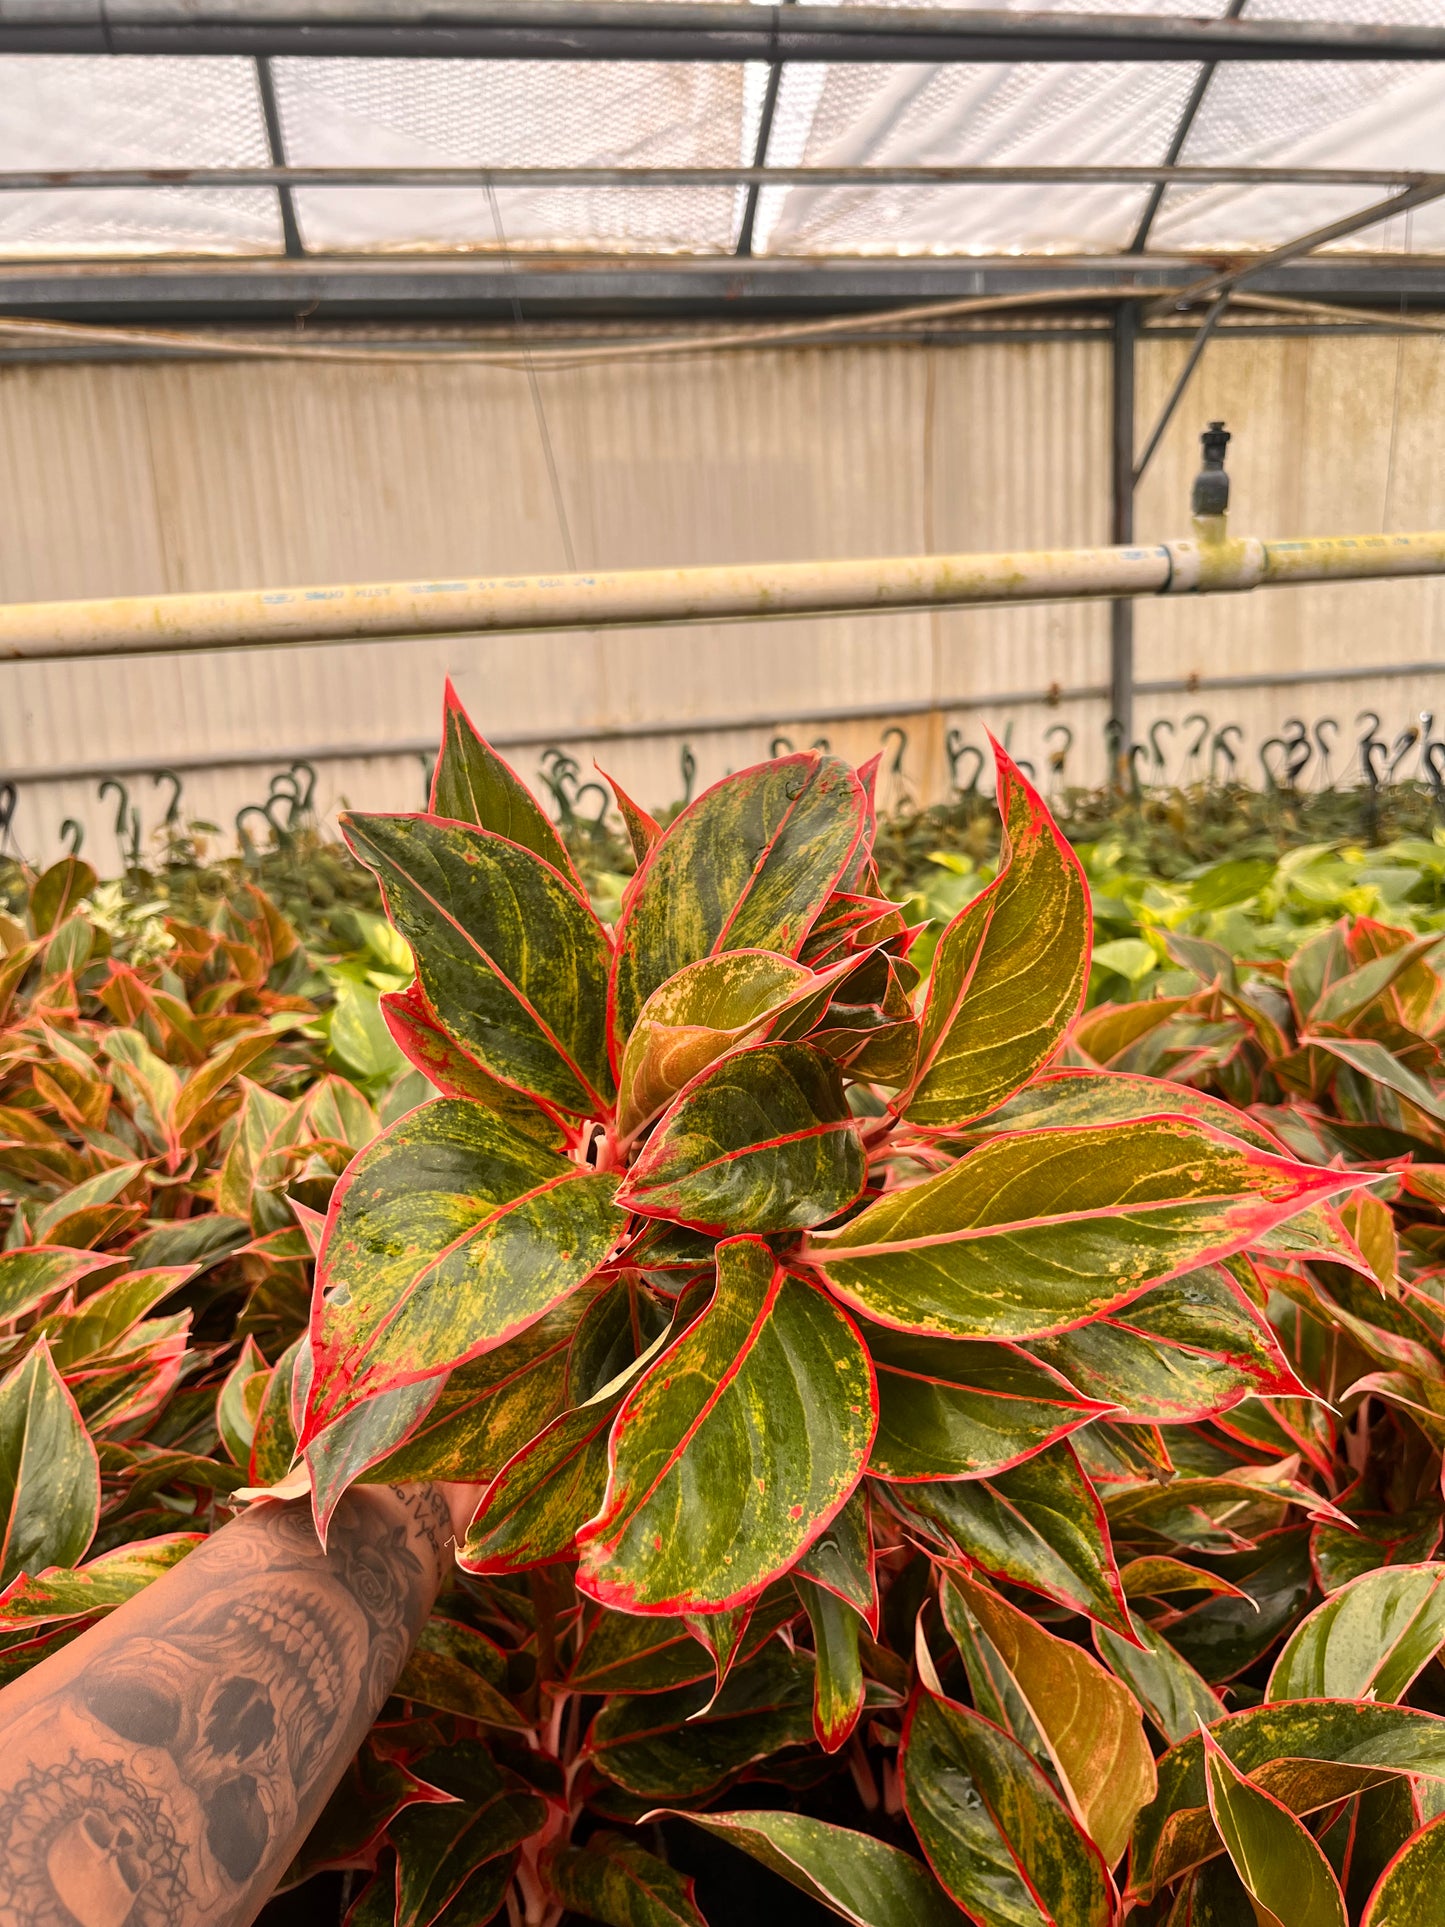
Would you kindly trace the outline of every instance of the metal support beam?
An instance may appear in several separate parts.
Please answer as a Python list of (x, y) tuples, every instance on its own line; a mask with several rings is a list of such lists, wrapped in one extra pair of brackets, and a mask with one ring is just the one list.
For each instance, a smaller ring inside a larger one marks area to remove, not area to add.
[[(1216, 70), (1217, 62), (1209, 61), (1202, 66), (1183, 108), (1166, 154), (1166, 161), (1172, 168), (1179, 162)], [(1128, 251), (1137, 254), (1144, 252), (1168, 183), (1161, 181), (1153, 188)], [(1242, 13), (1247, 0), (1229, 0), (1221, 17), (1227, 20), (1236, 20)]]
[(1168, 313), (1186, 308), (1203, 299), (1224, 293), (1310, 253), (1333, 240), (1340, 239), (1445, 196), (1445, 176), (1428, 177), (1406, 191), (1371, 204), (1226, 271), (1201, 278), (1176, 295), (1161, 301), (1150, 311), (1151, 315)]
[(1405, 534), (1276, 540), (1225, 538), (1068, 550), (877, 558), (216, 592), (86, 601), (0, 605), (0, 661), (213, 651), (218, 649), (428, 635), (472, 635), (680, 624), (1230, 591), (1302, 583), (1445, 574), (1445, 530)]
[[(1113, 328), (1112, 363), (1111, 538), (1116, 545), (1128, 545), (1134, 540), (1134, 501), (1133, 462), (1135, 399), (1135, 345), (1138, 326), (1137, 303), (1123, 302), (1116, 312)], [(1132, 601), (1121, 597), (1112, 603), (1110, 613), (1110, 714), (1117, 725), (1119, 745), (1115, 768), (1109, 772), (1111, 782), (1122, 787), (1128, 772), (1128, 751), (1133, 739), (1134, 616)]]
[(289, 258), (300, 258), (305, 252), (296, 218), (291, 187), (285, 178), (286, 160), (284, 138), (269, 57), (259, 55), (254, 62), (267, 139), (268, 150), (276, 182), (285, 252)]
[[(774, 59), (769, 65), (754, 152), (754, 178), (749, 181), (744, 210), (735, 252), (738, 257), (744, 258), (752, 256), (757, 209), (761, 186), (766, 180), (766, 163), (783, 68), (782, 60)], [(782, 0), (782, 4), (792, 4), (792, 0)]]
[[(856, 313), (904, 304), (1054, 293), (1063, 305), (1085, 298), (1170, 296), (1170, 312), (1200, 261), (1156, 256), (998, 258), (786, 258), (513, 255), (510, 273), (495, 255), (352, 258), (309, 256), (303, 259), (0, 263), (0, 314), (127, 323), (215, 320), (243, 327), (305, 315), (319, 325), (353, 320), (462, 319), (473, 324), (510, 319), (519, 294), (531, 322), (551, 316), (726, 316), (733, 327), (763, 316)], [(1398, 305), (1409, 300), (1445, 305), (1445, 263), (1425, 257), (1314, 256), (1251, 274), (1255, 291), (1294, 298)]]
[(1216, 297), (1194, 338), (1185, 361), (1132, 472), (1131, 488), (1137, 489), (1187, 388), (1207, 344), (1231, 298), (1231, 291), (1227, 290)]
[[(766, 136), (772, 117), (765, 100), (753, 166), (367, 166), (157, 167), (0, 170), (0, 192), (173, 188), (277, 189), (348, 188), (470, 189), (721, 188), (776, 186), (820, 189), (835, 188), (1044, 185), (1276, 186), (1412, 188), (1432, 178), (1422, 169), (1230, 165), (1207, 166), (1103, 164), (766, 165)], [(273, 144), (279, 152), (282, 135), (277, 117)]]
[(1445, 31), (1431, 25), (1274, 19), (1249, 21), (1122, 13), (1093, 15), (877, 5), (784, 7), (743, 0), (450, 0), (446, 6), (398, 8), (394, 0), (282, 0), (24, 0), (0, 12), (0, 53), (290, 56), (699, 61), (796, 60), (836, 62), (1332, 60), (1445, 59)]

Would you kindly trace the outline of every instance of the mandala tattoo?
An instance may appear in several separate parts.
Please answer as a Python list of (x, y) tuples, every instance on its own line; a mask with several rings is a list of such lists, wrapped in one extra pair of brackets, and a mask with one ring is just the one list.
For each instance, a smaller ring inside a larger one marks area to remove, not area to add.
[(0, 1927), (149, 1927), (170, 1927), (184, 1920), (188, 1891), (181, 1845), (161, 1802), (119, 1763), (72, 1754), (68, 1760), (32, 1770), (11, 1789), (0, 1807)]

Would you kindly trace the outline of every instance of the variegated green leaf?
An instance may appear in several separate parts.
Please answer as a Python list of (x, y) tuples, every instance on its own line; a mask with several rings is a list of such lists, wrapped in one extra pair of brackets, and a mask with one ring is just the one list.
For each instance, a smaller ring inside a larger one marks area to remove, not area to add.
[(572, 1910), (611, 1927), (708, 1927), (695, 1903), (692, 1879), (678, 1872), (634, 1842), (616, 1834), (594, 1833), (583, 1848), (564, 1846), (546, 1863), (550, 1884), (563, 1903)]
[(1001, 1472), (1113, 1408), (1110, 1403), (1081, 1395), (1069, 1381), (1016, 1346), (923, 1336), (870, 1325), (862, 1329), (879, 1378), (879, 1426), (868, 1468), (875, 1477), (904, 1481), (973, 1478)]
[(1236, 1769), (1223, 1749), (1206, 1733), (1202, 1735), (1210, 1811), (1232, 1861), (1253, 1902), (1260, 1927), (1348, 1927), (1344, 1901), (1330, 1864), (1317, 1843), (1291, 1812)]
[(1159, 1118), (1120, 1127), (1083, 1127), (1000, 1137), (979, 1147), (939, 1176), (888, 1194), (837, 1231), (811, 1238), (807, 1251), (839, 1296), (871, 1319), (897, 1328), (959, 1337), (1030, 1338), (1064, 1330), (1138, 1298), (1149, 1286), (1243, 1248), (1266, 1229), (1320, 1198), (1358, 1183), (1352, 1174), (1294, 1164), (1182, 1119)]
[(1132, 1630), (1103, 1508), (1067, 1439), (1046, 1448), (1022, 1463), (993, 1477), (874, 1488), (887, 1493), (890, 1506), (923, 1532), (991, 1576), (1038, 1592), (1130, 1637)]
[(249, 1465), (257, 1418), (270, 1376), (270, 1368), (253, 1338), (248, 1333), (236, 1363), (228, 1374), (217, 1397), (217, 1429), (223, 1445), (235, 1463), (243, 1467)]
[(349, 842), (357, 855), (376, 872), (394, 922), (412, 947), (426, 999), (449, 1034), (495, 1078), (567, 1110), (600, 1115), (608, 1108), (613, 1088), (605, 1050), (604, 1013), (609, 950), (607, 939), (579, 888), (533, 853), (487, 831), (424, 816), (351, 816), (343, 820)]
[(851, 1322), (817, 1289), (784, 1271), (762, 1240), (741, 1237), (719, 1246), (717, 1291), (708, 1307), (663, 1353), (624, 1403), (612, 1433), (607, 1491), (597, 1516), (580, 1532), (580, 1589), (605, 1604), (643, 1613), (719, 1612), (744, 1604), (790, 1566), (841, 1509), (861, 1474), (876, 1423), (875, 1389), (869, 1359)]
[(1227, 1411), (1245, 1397), (1310, 1397), (1290, 1366), (1269, 1326), (1221, 1266), (1196, 1269), (1153, 1289), (1106, 1318), (1031, 1343), (1029, 1349), (1090, 1398), (1115, 1405), (1119, 1422), (1156, 1424), (1196, 1422)]
[(201, 1542), (204, 1535), (197, 1532), (177, 1532), (150, 1539), (129, 1542), (74, 1568), (56, 1568), (16, 1577), (0, 1597), (0, 1631), (13, 1631), (105, 1613), (129, 1599), (172, 1568)]
[(939, 1882), (981, 1927), (1113, 1927), (1115, 1916), (1111, 1881), (1100, 1854), (1075, 1821), (1046, 1777), (1017, 1742), (971, 1710), (920, 1688), (910, 1708), (900, 1756), (905, 1809)]
[(858, 1644), (864, 1623), (858, 1612), (831, 1592), (795, 1572), (794, 1580), (811, 1624), (815, 1659), (815, 1690), (813, 1729), (817, 1742), (827, 1754), (839, 1751), (853, 1732), (864, 1707), (865, 1685)]
[[(1357, 1701), (1313, 1701), (1264, 1704), (1217, 1721), (1210, 1730), (1233, 1764), (1296, 1814), (1315, 1812), (1383, 1775), (1403, 1771), (1437, 1781), (1445, 1780), (1445, 1719), (1414, 1709)], [(1146, 1904), (1160, 1888), (1223, 1849), (1209, 1811), (1203, 1742), (1197, 1734), (1172, 1746), (1158, 1762), (1159, 1791), (1136, 1824), (1131, 1850), (1131, 1888)]]
[(0, 1584), (8, 1585), (19, 1573), (35, 1574), (53, 1566), (74, 1567), (95, 1534), (100, 1506), (100, 1479), (97, 1456), (75, 1402), (58, 1373), (43, 1338), (0, 1384)]
[(911, 1855), (869, 1834), (855, 1832), (805, 1814), (771, 1810), (736, 1810), (714, 1814), (682, 1813), (677, 1816), (734, 1845), (855, 1927), (958, 1927), (960, 1915), (924, 1865)]
[(861, 1194), (867, 1170), (857, 1122), (849, 1107), (838, 1068), (826, 1055), (802, 1043), (760, 1044), (736, 1052), (705, 1070), (683, 1090), (659, 1122), (630, 1171), (618, 1200), (625, 1208), (711, 1230), (772, 1232), (818, 1224), (836, 1215)]
[(1318, 1606), (1290, 1636), (1273, 1667), (1266, 1695), (1268, 1700), (1367, 1699), (1396, 1704), (1445, 1642), (1445, 1565), (1383, 1567), (1357, 1578)]
[(1050, 1757), (1074, 1817), (1098, 1847), (1107, 1866), (1113, 1867), (1122, 1856), (1136, 1815), (1156, 1793), (1156, 1774), (1137, 1702), (1123, 1684), (1073, 1641), (1057, 1637), (1000, 1595), (960, 1573), (946, 1581), (960, 1595), (1004, 1664)]
[(916, 1071), (896, 1107), (914, 1124), (931, 1128), (955, 1126), (988, 1113), (1022, 1086), (1055, 1053), (1081, 1004), (1088, 978), (1091, 932), (1088, 892), (1079, 862), (1051, 819), (1047, 807), (996, 743), (997, 795), (1004, 828), (1001, 868), (993, 883), (955, 918), (939, 940), (921, 1026)]
[(526, 784), (474, 728), (449, 677), (445, 685), (442, 742), (431, 786), (431, 814), (488, 830), (531, 851), (576, 882), (576, 874), (562, 839)]
[(362, 1398), (438, 1374), (513, 1338), (584, 1281), (610, 1254), (624, 1222), (613, 1203), (616, 1177), (586, 1172), (529, 1139), (513, 1135), (495, 1114), (463, 1100), (437, 1099), (405, 1117), (355, 1159), (337, 1187), (318, 1264), (312, 1335), (315, 1366), (305, 1444)]
[(1096, 1625), (1093, 1630), (1094, 1643), (1104, 1661), (1127, 1684), (1165, 1740), (1172, 1744), (1225, 1717), (1225, 1705), (1198, 1672), (1171, 1646), (1163, 1634), (1136, 1617), (1133, 1623), (1137, 1644), (1126, 1641), (1110, 1629)]
[(793, 1569), (794, 1575), (806, 1578), (854, 1608), (876, 1638), (879, 1625), (879, 1599), (866, 1484), (859, 1485), (843, 1508), (800, 1557)]
[(682, 969), (649, 996), (628, 1038), (618, 1077), (618, 1132), (626, 1140), (668, 1104), (673, 1096), (719, 1056), (763, 1035), (771, 1020), (813, 989), (818, 980), (805, 966), (767, 950), (744, 950), (707, 957)]
[(430, 1005), (419, 981), (414, 981), (403, 991), (385, 993), (379, 1000), (381, 1012), (395, 1043), (410, 1063), (422, 1072), (441, 1095), (472, 1100), (503, 1116), (511, 1128), (559, 1151), (566, 1147), (567, 1137), (554, 1115), (523, 1092), (491, 1075), (448, 1034)]
[(33, 1309), (47, 1298), (60, 1293), (97, 1269), (114, 1265), (115, 1260), (107, 1254), (56, 1246), (30, 1245), (0, 1252), (0, 1322), (7, 1322)]
[(720, 1690), (715, 1690), (711, 1665), (703, 1682), (668, 1693), (612, 1698), (597, 1715), (587, 1740), (587, 1755), (606, 1777), (636, 1796), (654, 1800), (689, 1799), (717, 1790), (743, 1770), (783, 1749), (808, 1743), (812, 1738), (813, 1668), (806, 1658), (772, 1641), (748, 1664), (735, 1667)]
[(1445, 1884), (1445, 1815), (1440, 1816), (1414, 1834), (1386, 1867), (1368, 1901), (1359, 1927), (1418, 1927), (1437, 1916)]
[(804, 751), (724, 778), (684, 810), (652, 847), (628, 889), (618, 927), (610, 993), (611, 1024), (616, 1061), (648, 997), (684, 966), (725, 950), (759, 948), (795, 957), (815, 917), (852, 861), (864, 832), (868, 804), (856, 775), (840, 760)]

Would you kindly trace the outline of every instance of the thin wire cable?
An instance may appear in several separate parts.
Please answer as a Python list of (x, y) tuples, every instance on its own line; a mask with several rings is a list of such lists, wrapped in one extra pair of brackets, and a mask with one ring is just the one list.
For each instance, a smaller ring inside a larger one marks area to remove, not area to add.
[(551, 437), (534, 362), (520, 295), (515, 284), (515, 265), (505, 233), (495, 189), (489, 182), (486, 191), (497, 241), (500, 248), (511, 293), (514, 321), (518, 334), (534, 412), (538, 427), (550, 488), (559, 525), (568, 573), (577, 573), (576, 558)]

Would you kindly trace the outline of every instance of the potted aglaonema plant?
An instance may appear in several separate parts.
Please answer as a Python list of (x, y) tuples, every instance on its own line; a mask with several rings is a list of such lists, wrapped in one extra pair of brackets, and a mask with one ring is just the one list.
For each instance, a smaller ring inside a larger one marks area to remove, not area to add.
[[(872, 857), (875, 767), (801, 751), (725, 777), (663, 827), (617, 790), (637, 863), (613, 929), (598, 920), (563, 841), (524, 783), (477, 733), (450, 690), (429, 810), (345, 819), (415, 960), (415, 981), (382, 999), (393, 1037), (438, 1092), (367, 1145), (337, 1185), (321, 1232), (310, 1331), (275, 1372), (256, 1433), (259, 1471), (305, 1467), (321, 1532), (351, 1481), (449, 1478), (479, 1490), (455, 1585), (414, 1662), (491, 1673), (449, 1733), (425, 1732), (427, 1773), (464, 1756), (462, 1834), (401, 1814), (363, 1915), (428, 1925), (406, 1896), (466, 1890), (469, 1921), (505, 1905), (514, 1920), (558, 1920), (565, 1908), (621, 1923), (700, 1919), (690, 1885), (658, 1857), (656, 1831), (617, 1833), (656, 1809), (683, 1811), (852, 1920), (1112, 1921), (1121, 1907), (1113, 1870), (1157, 1779), (1136, 1696), (1066, 1630), (1094, 1624), (1117, 1656), (1141, 1648), (1100, 1495), (1148, 1456), (1159, 1377), (1188, 1368), (1194, 1419), (1254, 1393), (1303, 1391), (1262, 1316), (1247, 1253), (1274, 1242), (1351, 1258), (1329, 1200), (1355, 1180), (1296, 1162), (1218, 1103), (1139, 1076), (1055, 1066), (1088, 984), (1091, 918), (1083, 872), (1040, 797), (995, 746), (1002, 847), (996, 876), (940, 935), (926, 987), (909, 955), (916, 933), (880, 891)], [(1023, 1738), (1013, 1677), (1043, 1664), (1097, 1727), (1087, 1761), (1040, 1697)], [(716, 1811), (718, 1796), (745, 1777), (769, 1779), (767, 1805)], [(841, 1772), (858, 1825), (809, 1812)]]

